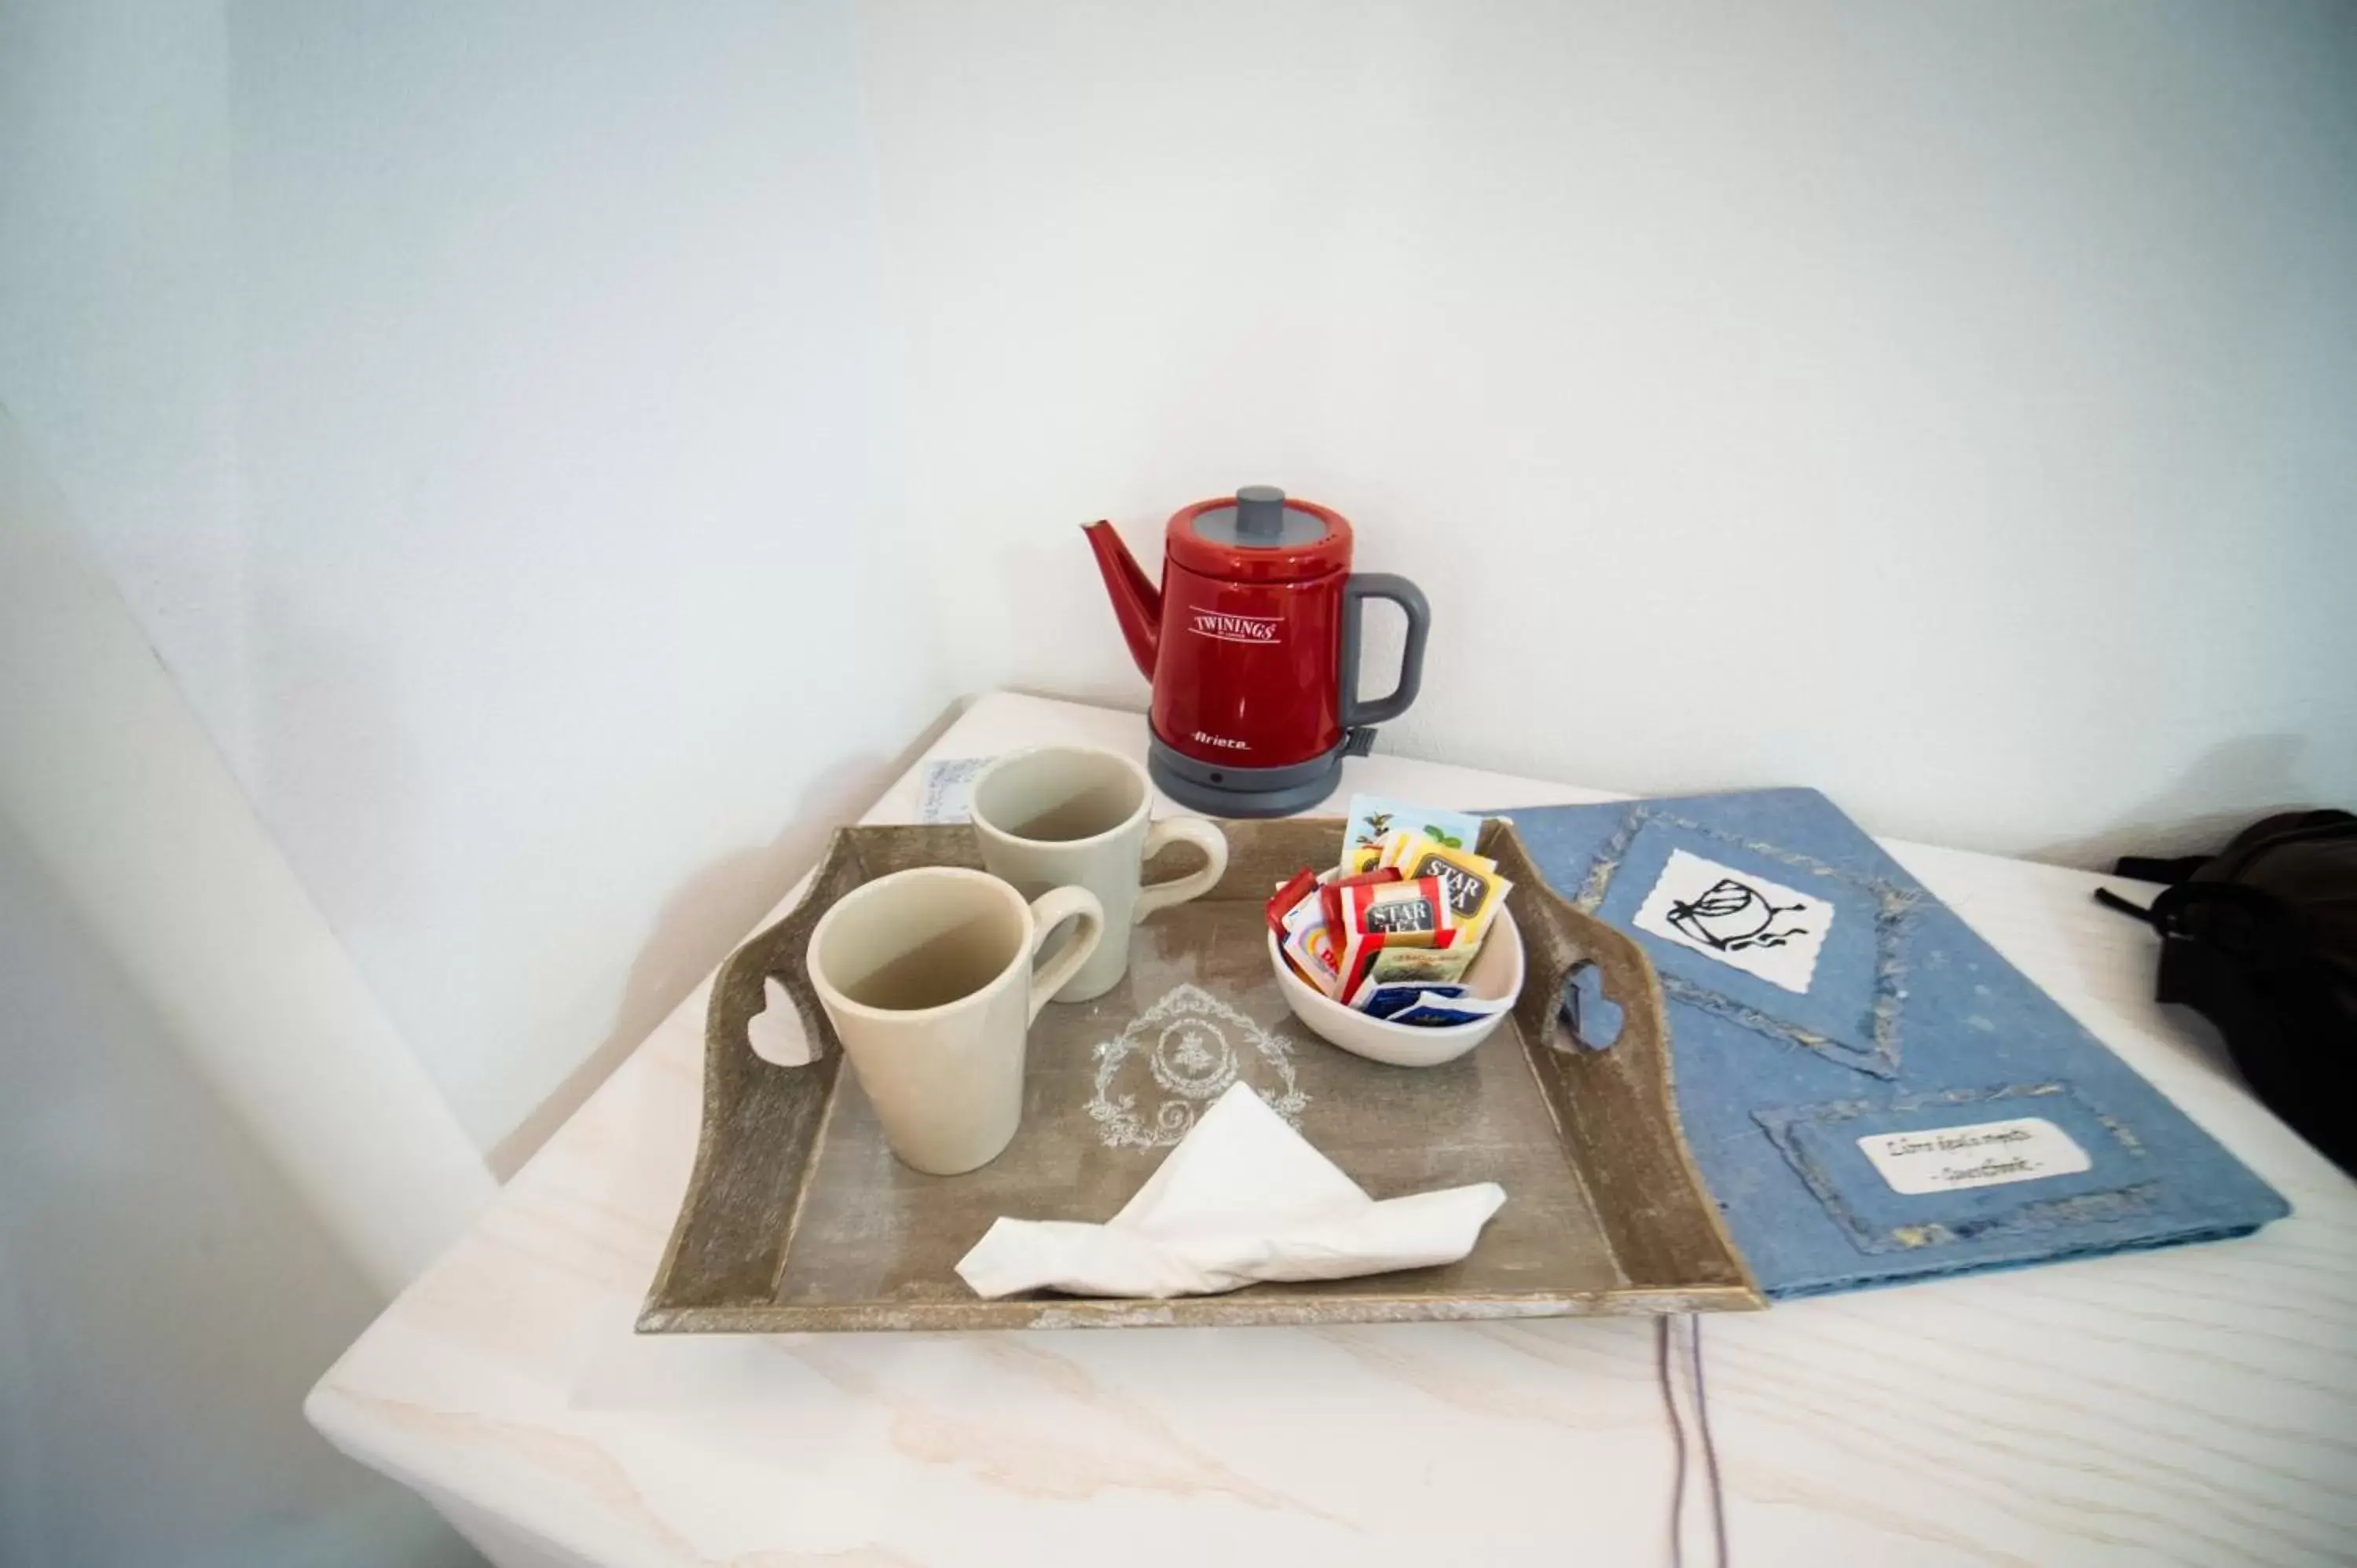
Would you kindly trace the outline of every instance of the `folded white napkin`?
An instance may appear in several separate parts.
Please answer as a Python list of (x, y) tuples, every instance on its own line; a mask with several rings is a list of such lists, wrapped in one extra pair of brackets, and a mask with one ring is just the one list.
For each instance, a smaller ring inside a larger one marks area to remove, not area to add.
[(1223, 1292), (1254, 1282), (1340, 1278), (1455, 1262), (1469, 1252), (1485, 1223), (1506, 1198), (1499, 1185), (1487, 1183), (1376, 1202), (1310, 1145), (1241, 1081), (1228, 1088), (1121, 1212), (1104, 1225), (1000, 1219), (956, 1266), (960, 1275), (983, 1298), (1048, 1287), (1076, 1295), (1155, 1297)]

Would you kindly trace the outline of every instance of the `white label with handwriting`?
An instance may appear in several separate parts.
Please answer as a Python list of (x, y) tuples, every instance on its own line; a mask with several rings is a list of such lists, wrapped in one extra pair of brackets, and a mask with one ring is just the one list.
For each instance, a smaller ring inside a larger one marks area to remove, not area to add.
[(1933, 1194), (2081, 1173), (2092, 1168), (2091, 1156), (2060, 1127), (2042, 1118), (2025, 1118), (1918, 1132), (1869, 1134), (1857, 1139), (1860, 1148), (1892, 1188), (1903, 1195)]

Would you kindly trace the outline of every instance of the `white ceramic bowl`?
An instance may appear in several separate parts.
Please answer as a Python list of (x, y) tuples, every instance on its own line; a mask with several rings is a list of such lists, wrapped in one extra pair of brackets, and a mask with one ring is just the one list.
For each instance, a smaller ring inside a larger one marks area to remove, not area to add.
[[(1403, 1067), (1427, 1067), (1453, 1060), (1476, 1047), (1502, 1023), (1504, 1013), (1458, 1025), (1425, 1028), (1380, 1019), (1342, 1005), (1306, 983), (1284, 960), (1274, 931), (1265, 933), (1270, 961), (1290, 1006), (1306, 1026), (1331, 1045), (1370, 1059)], [(1518, 995), (1524, 981), (1524, 949), (1511, 910), (1501, 906), (1464, 980), (1472, 996), (1491, 998)]]

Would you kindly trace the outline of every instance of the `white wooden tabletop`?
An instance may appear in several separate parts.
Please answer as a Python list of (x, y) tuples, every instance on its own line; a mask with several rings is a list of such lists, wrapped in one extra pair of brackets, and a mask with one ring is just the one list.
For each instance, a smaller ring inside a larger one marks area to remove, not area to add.
[[(705, 989), (700, 986), (522, 1171), (472, 1230), (388, 1309), (314, 1389), (307, 1414), (347, 1454), (420, 1490), (500, 1563), (882, 1565), (1537, 1564), (1666, 1563), (1674, 1455), (1648, 1322), (1602, 1319), (1330, 1328), (640, 1338), (630, 1326), (683, 1193), (698, 1128)], [(2250, 1239), (1801, 1303), (1704, 1321), (1709, 1391), (1735, 1563), (2306, 1563), (2357, 1560), (2357, 1187), (2246, 1095), (2192, 1026), (2150, 1002), (2157, 939), (2090, 902), (2091, 874), (1889, 842), (1909, 870), (2290, 1200), (2296, 1213)], [(977, 703), (929, 754), (964, 757), (1070, 738), (1144, 753), (1137, 715), (1001, 693)], [(1380, 755), (1351, 765), (1345, 787), (1456, 807), (1597, 800), (1597, 792)], [(915, 768), (866, 820), (913, 820)], [(1698, 1489), (1688, 1515), (1688, 1560), (1710, 1561)]]

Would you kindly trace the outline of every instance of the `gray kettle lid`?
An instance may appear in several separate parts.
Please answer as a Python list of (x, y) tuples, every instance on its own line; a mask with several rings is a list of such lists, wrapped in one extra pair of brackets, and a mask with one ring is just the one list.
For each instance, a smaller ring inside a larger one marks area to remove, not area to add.
[(1192, 521), (1196, 534), (1213, 543), (1240, 548), (1290, 548), (1313, 543), (1326, 537), (1329, 531), (1326, 521), (1314, 513), (1288, 504), (1284, 491), (1275, 486), (1254, 485), (1236, 490), (1234, 505), (1204, 510)]

